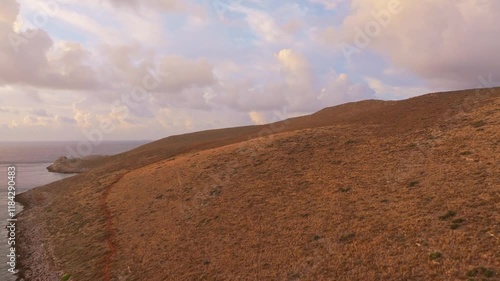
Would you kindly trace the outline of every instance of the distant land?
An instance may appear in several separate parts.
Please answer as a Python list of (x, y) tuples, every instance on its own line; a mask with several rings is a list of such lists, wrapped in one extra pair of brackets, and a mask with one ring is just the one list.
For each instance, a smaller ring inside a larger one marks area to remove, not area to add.
[(500, 87), (429, 94), (401, 101), (368, 100), (326, 108), (311, 115), (289, 119), (272, 124), (213, 130), (168, 137), (118, 155), (90, 159), (81, 174), (25, 192), (16, 198), (25, 206), (18, 218), (20, 277), (30, 280), (59, 280), (65, 275), (73, 280), (388, 280), (500, 280)]

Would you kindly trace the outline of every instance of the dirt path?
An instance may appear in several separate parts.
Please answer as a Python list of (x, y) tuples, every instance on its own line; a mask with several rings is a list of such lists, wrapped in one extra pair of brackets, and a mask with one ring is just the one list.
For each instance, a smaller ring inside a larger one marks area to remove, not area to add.
[(115, 232), (113, 228), (112, 216), (111, 211), (107, 205), (107, 200), (110, 193), (113, 187), (127, 175), (131, 171), (127, 171), (118, 176), (105, 190), (101, 199), (101, 209), (105, 217), (106, 223), (106, 238), (107, 244), (109, 248), (109, 251), (105, 257), (104, 265), (103, 269), (105, 280), (107, 281), (111, 280), (111, 271), (112, 259), (116, 252), (116, 246), (114, 242)]

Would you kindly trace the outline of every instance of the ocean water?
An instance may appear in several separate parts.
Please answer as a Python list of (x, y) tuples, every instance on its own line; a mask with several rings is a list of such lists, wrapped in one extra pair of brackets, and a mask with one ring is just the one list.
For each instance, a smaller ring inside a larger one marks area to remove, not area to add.
[[(2, 226), (0, 229), (0, 254), (2, 262), (0, 264), (0, 280), (11, 281), (16, 280), (16, 277), (9, 272), (8, 257), (10, 247), (7, 238), (9, 233), (6, 228), (8, 216), (8, 167), (15, 166), (16, 170), (16, 195), (33, 188), (57, 181), (74, 175), (68, 174), (49, 173), (46, 169), (54, 160), (61, 156), (67, 156), (69, 152), (68, 146), (76, 152), (78, 143), (74, 142), (22, 142), (18, 143), (6, 142), (0, 142), (0, 223)], [(130, 141), (128, 142), (104, 142), (97, 146), (92, 147), (91, 155), (113, 155), (127, 151), (147, 143), (149, 141)], [(16, 213), (22, 210), (22, 206), (18, 202), (16, 205)]]

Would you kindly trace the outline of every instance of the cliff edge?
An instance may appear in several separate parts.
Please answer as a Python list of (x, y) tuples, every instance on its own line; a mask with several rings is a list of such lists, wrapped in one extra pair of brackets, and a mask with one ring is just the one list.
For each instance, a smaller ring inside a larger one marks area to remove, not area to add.
[(83, 173), (91, 168), (96, 166), (96, 164), (108, 156), (89, 156), (82, 158), (69, 158), (62, 156), (57, 159), (51, 165), (46, 168), (49, 172), (69, 174), (76, 173)]

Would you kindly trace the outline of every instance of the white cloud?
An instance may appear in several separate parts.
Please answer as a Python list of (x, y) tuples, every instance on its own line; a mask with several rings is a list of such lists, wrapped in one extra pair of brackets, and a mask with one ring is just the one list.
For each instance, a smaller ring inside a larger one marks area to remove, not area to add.
[[(495, 59), (500, 43), (493, 39), (500, 31), (499, 19), (493, 11), (499, 10), (500, 4), (492, 0), (426, 0), (418, 1), (400, 0), (402, 11), (393, 13), (363, 48), (350, 65), (343, 56), (338, 44), (344, 42), (355, 45), (359, 32), (373, 27), (390, 6), (391, 0), (311, 0), (299, 2), (247, 0), (229, 7), (226, 22), (214, 15), (210, 4), (189, 0), (123, 0), (57, 0), (60, 6), (57, 12), (50, 15), (48, 23), (31, 31), (29, 21), (37, 11), (41, 11), (40, 1), (32, 0), (5, 0), (0, 11), (0, 37), (5, 38), (14, 35), (18, 43), (16, 52), (9, 40), (0, 41), (0, 99), (10, 101), (0, 108), (0, 122), (12, 129), (11, 138), (27, 139), (34, 136), (73, 139), (82, 137), (81, 129), (94, 128), (107, 119), (114, 122), (116, 128), (106, 139), (134, 138), (138, 135), (158, 137), (202, 129), (273, 122), (273, 112), (285, 108), (290, 116), (310, 113), (325, 107), (352, 101), (375, 98), (404, 98), (424, 93), (432, 89), (443, 89), (500, 85), (499, 61)], [(145, 98), (133, 106), (126, 106), (122, 101), (146, 85)], [(120, 106), (112, 106), (115, 101), (121, 102)]]
[(477, 87), (479, 83), (478, 76), (486, 76), (490, 74), (500, 78), (500, 61), (495, 59), (497, 51), (500, 47), (500, 41), (493, 40), (500, 32), (500, 18), (493, 11), (500, 10), (500, 2), (493, 0), (465, 0), (461, 1), (443, 0), (424, 0), (420, 1), (400, 0), (353, 0), (351, 4), (352, 12), (344, 20), (340, 27), (327, 27), (323, 29), (322, 39), (337, 47), (343, 42), (357, 47), (356, 42), (367, 42), (360, 51), (374, 50), (383, 56), (389, 58), (393, 65), (409, 70), (419, 77), (425, 79), (430, 87), (443, 89)]
[(248, 113), (250, 118), (253, 123), (253, 124), (258, 125), (262, 125), (268, 123), (266, 118), (264, 114), (260, 112), (252, 111)]
[(387, 84), (380, 80), (375, 78), (367, 77), (365, 79), (370, 88), (374, 90), (378, 94), (377, 97), (379, 98), (402, 99), (410, 98), (416, 96), (425, 94), (430, 91), (427, 87), (407, 86), (396, 86)]
[(343, 103), (350, 102), (358, 101), (368, 99), (375, 99), (375, 93), (368, 85), (362, 84), (356, 84), (351, 81), (349, 77), (345, 74), (338, 74), (332, 70), (328, 76), (326, 84), (318, 98), (323, 104), (336, 105)]
[(250, 26), (261, 38), (270, 43), (283, 42), (283, 40), (287, 39), (287, 35), (281, 28), (274, 20), (271, 16), (262, 12), (249, 10), (246, 15), (247, 15), (247, 21)]

